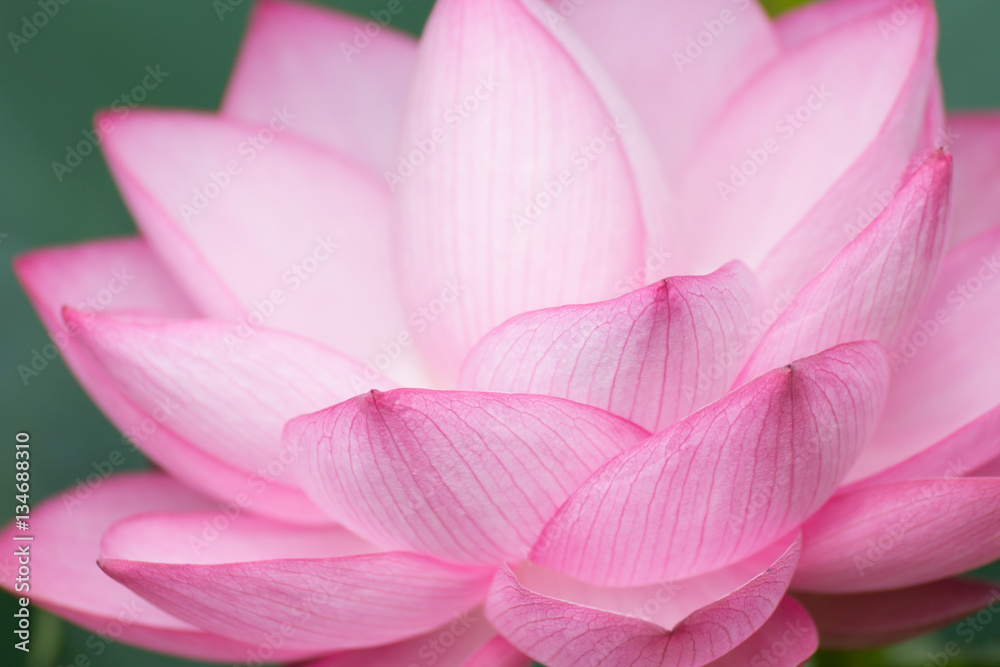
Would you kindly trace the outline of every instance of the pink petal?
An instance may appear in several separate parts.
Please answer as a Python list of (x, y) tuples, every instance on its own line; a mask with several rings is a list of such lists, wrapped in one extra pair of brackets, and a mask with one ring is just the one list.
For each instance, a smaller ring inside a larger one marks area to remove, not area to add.
[[(928, 76), (912, 78), (895, 104), (879, 135), (860, 158), (767, 255), (757, 272), (767, 292), (783, 291), (795, 293), (816, 276), (840, 251), (885, 210), (894, 197), (933, 152), (941, 148), (948, 149), (953, 143), (953, 133), (945, 128), (943, 98), (940, 81), (934, 68), (934, 49), (927, 49), (917, 69)], [(913, 122), (921, 99), (926, 99), (923, 125)]]
[(248, 329), (266, 326), (306, 335), (364, 361), (381, 352), (379, 345), (395, 340), (405, 328), (395, 297), (389, 235), (390, 204), (385, 186), (369, 173), (327, 151), (283, 131), (294, 126), (295, 117), (256, 125), (192, 112), (134, 112), (118, 122), (103, 145), (109, 164), (141, 230), (180, 284), (208, 315), (221, 319), (238, 319)]
[(659, 431), (725, 394), (749, 351), (751, 320), (761, 310), (758, 286), (752, 274), (743, 264), (733, 263), (706, 277), (673, 277), (608, 302), (579, 306), (566, 306), (518, 315), (488, 334), (476, 345), (464, 364), (459, 387), (494, 392), (547, 394), (602, 408), (638, 424), (651, 431)]
[(703, 665), (731, 650), (763, 626), (780, 602), (794, 570), (800, 543), (786, 538), (757, 555), (728, 569), (688, 580), (672, 581), (636, 588), (603, 588), (588, 585), (525, 563), (512, 570), (506, 565), (497, 573), (487, 603), (487, 615), (503, 636), (525, 653), (551, 667), (604, 664), (643, 667)]
[(606, 68), (630, 103), (650, 135), (661, 162), (669, 174), (673, 174), (729, 98), (761, 67), (779, 54), (780, 48), (767, 15), (756, 1), (713, 0), (696, 2), (666, 2), (655, 0), (625, 0), (597, 2), (565, 2), (550, 0), (549, 23), (558, 29), (564, 21), (578, 34)]
[(230, 323), (202, 320), (167, 321), (155, 319), (130, 319), (100, 315), (87, 320), (80, 311), (66, 310), (67, 325), (80, 331), (80, 342), (89, 349), (129, 400), (151, 415), (161, 406), (170, 412), (169, 426), (177, 436), (236, 468), (263, 476), (268, 475), (294, 487), (290, 457), (282, 451), (282, 430), (287, 420), (348, 399), (375, 386), (389, 389), (393, 385), (369, 368), (311, 341), (261, 327), (246, 338)]
[(453, 621), (427, 634), (397, 644), (336, 654), (311, 662), (301, 667), (346, 667), (401, 666), (428, 664), (437, 667), (529, 667), (533, 662), (521, 653), (500, 636), (482, 614), (482, 610), (478, 609), (460, 615)]
[(966, 242), (946, 256), (932, 291), (911, 329), (902, 339), (893, 356), (893, 381), (878, 430), (848, 479), (853, 481), (883, 470), (922, 451), (995, 408), (1000, 402), (1000, 357), (997, 353), (997, 341), (1000, 337), (1000, 318), (996, 312), (1000, 299), (1000, 260), (1000, 229), (995, 229)]
[(993, 583), (949, 579), (914, 587), (882, 592), (841, 595), (796, 594), (796, 598), (805, 605), (819, 629), (823, 647), (840, 650), (859, 650), (890, 645), (947, 626), (988, 605), (1000, 608), (1000, 591)]
[(803, 553), (794, 581), (795, 590), (826, 593), (847, 593), (883, 590), (915, 585), (965, 572), (1000, 558), (1000, 478), (961, 478), (899, 482), (845, 491), (831, 499), (823, 509), (805, 523)]
[(774, 21), (774, 29), (783, 46), (788, 50), (805, 43), (821, 38), (824, 34), (839, 28), (895, 2), (897, 0), (825, 0), (814, 2), (810, 2), (783, 13)]
[(344, 529), (294, 527), (244, 515), (232, 520), (218, 513), (148, 514), (119, 522), (103, 535), (99, 564), (110, 576), (171, 613), (211, 632), (262, 646), (277, 632), (285, 650), (313, 653), (379, 645), (426, 633), (483, 601), (493, 571), (446, 564), (421, 555), (401, 552), (381, 552)]
[[(35, 507), (29, 517), (30, 532), (17, 531), (13, 522), (0, 533), (6, 546), (0, 559), (0, 585), (14, 594), (29, 594), (33, 606), (37, 604), (97, 634), (150, 650), (200, 660), (230, 662), (243, 660), (250, 646), (203, 631), (155, 607), (105, 575), (94, 563), (99, 551), (100, 536), (109, 525), (136, 512), (171, 510), (182, 511), (211, 509), (211, 503), (164, 475), (156, 473), (123, 473), (69, 489)], [(20, 556), (15, 551), (27, 547), (30, 571), (30, 589), (16, 589)], [(301, 654), (285, 650), (280, 655), (290, 657)], [(31, 535), (32, 541), (13, 541)]]
[(955, 157), (955, 183), (953, 197), (952, 215), (955, 222), (951, 245), (958, 245), (979, 234), (1000, 225), (1000, 113), (961, 113), (948, 116), (948, 125), (953, 141), (952, 150)]
[(888, 361), (883, 350), (873, 342), (840, 346), (757, 379), (614, 459), (578, 489), (547, 525), (530, 556), (531, 561), (596, 585), (634, 586), (701, 574), (745, 558), (794, 528), (829, 498), (874, 428), (888, 381)]
[(503, 0), (443, 0), (437, 3), (420, 42), (421, 55), (402, 144), (401, 169), (387, 176), (397, 195), (401, 226), (394, 239), (402, 273), (401, 289), (408, 312), (437, 303), (450, 282), (462, 285), (457, 300), (435, 315), (434, 334), (421, 344), (446, 377), (455, 375), (465, 354), (482, 335), (515, 314), (548, 306), (592, 302), (613, 296), (615, 283), (642, 267), (644, 235), (638, 184), (624, 146), (629, 134), (638, 131), (627, 122), (622, 128), (574, 59), (545, 27), (545, 17), (532, 14), (522, 3)]
[(286, 426), (285, 443), (298, 454), (300, 483), (314, 501), (346, 526), (375, 543), (429, 554), (458, 563), (491, 564), (523, 558), (546, 522), (574, 489), (607, 460), (648, 435), (642, 428), (598, 409), (546, 396), (400, 389), (385, 393), (374, 391), (318, 413), (293, 420)]
[[(893, 119), (922, 118), (935, 73), (933, 57), (936, 43), (936, 19), (930, 2), (920, 2), (902, 26), (892, 25), (892, 7), (859, 18), (794, 48), (754, 77), (714, 123), (701, 146), (681, 174), (676, 190), (686, 197), (688, 226), (683, 251), (691, 256), (695, 270), (738, 258), (756, 269), (770, 250), (861, 160), (864, 173), (890, 180), (899, 177), (913, 150), (912, 141), (901, 141), (891, 163), (866, 158), (870, 150), (881, 156), (882, 148), (872, 148), (894, 129)], [(841, 204), (851, 212), (868, 204), (871, 196), (863, 187), (847, 193), (853, 200)], [(901, 100), (907, 100), (908, 109), (898, 109)]]
[(951, 174), (951, 159), (939, 153), (931, 157), (896, 196), (882, 214), (841, 252), (825, 269), (800, 292), (767, 332), (738, 378), (739, 383), (796, 359), (845, 342), (872, 339), (892, 347), (908, 329), (931, 289), (944, 251), (948, 226), (948, 197)]
[[(1000, 456), (1000, 405), (968, 423), (950, 435), (911, 457), (876, 474), (858, 481), (857, 485), (885, 484), (890, 482), (945, 477), (959, 477), (974, 474), (980, 476), (996, 476), (983, 471)], [(873, 460), (874, 454), (867, 457), (863, 452), (861, 462)], [(852, 471), (851, 477), (858, 475)]]
[(268, 122), (276, 108), (289, 107), (297, 116), (292, 130), (319, 141), (355, 161), (379, 172), (391, 165), (396, 152), (404, 105), (416, 55), (416, 43), (412, 38), (365, 17), (354, 17), (307, 4), (264, 0), (255, 5), (221, 110), (223, 114), (259, 125)]
[(789, 667), (798, 667), (806, 662), (816, 651), (819, 641), (816, 628), (808, 613), (795, 599), (785, 596), (774, 613), (760, 629), (730, 652), (708, 664), (707, 667)]
[(38, 313), (74, 374), (99, 407), (123, 433), (122, 447), (138, 447), (158, 465), (174, 476), (210, 497), (250, 507), (252, 511), (302, 523), (325, 523), (329, 520), (299, 490), (271, 481), (272, 475), (249, 475), (223, 462), (177, 436), (171, 431), (173, 413), (159, 406), (150, 414), (126, 397), (80, 341), (81, 326), (70, 330), (63, 323), (61, 311), (66, 304), (77, 308), (85, 324), (96, 318), (98, 312), (164, 317), (194, 317), (195, 310), (145, 243), (138, 238), (95, 242), (32, 252), (15, 259), (14, 270)]
[(980, 477), (1000, 477), (1000, 456), (999, 456), (992, 459), (985, 464), (975, 469), (972, 475)]

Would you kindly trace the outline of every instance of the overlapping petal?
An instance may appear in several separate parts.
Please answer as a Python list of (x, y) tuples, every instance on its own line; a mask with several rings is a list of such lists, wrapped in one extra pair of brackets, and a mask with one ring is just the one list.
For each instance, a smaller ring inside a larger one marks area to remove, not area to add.
[(968, 571), (1000, 558), (1000, 478), (960, 478), (895, 482), (848, 490), (837, 495), (803, 525), (803, 552), (793, 584), (796, 590), (826, 593), (847, 593), (885, 590), (921, 584)]
[(806, 3), (783, 13), (776, 18), (773, 23), (774, 30), (782, 45), (787, 49), (791, 49), (799, 45), (820, 38), (823, 34), (841, 27), (855, 20), (892, 4), (896, 0), (823, 0)]
[[(370, 19), (350, 16), (302, 3), (271, 0), (256, 2), (221, 110), (223, 114), (258, 125), (269, 122), (276, 109), (288, 108), (296, 115), (293, 132), (308, 136), (378, 173), (392, 165), (403, 120), (403, 111), (416, 56), (416, 42), (410, 37)], [(396, 15), (383, 8), (390, 24)]]
[(453, 379), (465, 354), (483, 334), (510, 317), (524, 311), (569, 303), (592, 302), (613, 296), (614, 284), (643, 265), (644, 225), (634, 165), (626, 155), (623, 134), (638, 128), (622, 127), (581, 68), (546, 27), (545, 20), (518, 0), (443, 0), (437, 3), (421, 40), (419, 60), (401, 148), (402, 168), (388, 175), (396, 194), (401, 227), (394, 240), (402, 277), (401, 288), (407, 309), (414, 311), (436, 300), (450, 281), (463, 285), (460, 297), (436, 318), (433, 335), (421, 344), (447, 379)]
[[(924, 162), (938, 149), (949, 150), (954, 141), (954, 134), (946, 125), (941, 83), (933, 68), (933, 51), (927, 51), (917, 69), (927, 74), (911, 81), (895, 104), (878, 137), (858, 160), (823, 196), (781, 241), (771, 249), (756, 271), (767, 293), (782, 291), (795, 293), (810, 281), (851, 241), (876, 219)], [(919, 100), (927, 98), (923, 115), (918, 115)]]
[(720, 568), (753, 554), (797, 526), (830, 497), (873, 430), (888, 383), (888, 355), (875, 343), (843, 345), (761, 377), (615, 458), (577, 490), (544, 529), (529, 558), (534, 562), (594, 584), (627, 586), (688, 577)]
[(286, 444), (298, 454), (301, 487), (334, 518), (374, 543), (418, 551), (456, 562), (485, 564), (522, 559), (558, 507), (592, 472), (619, 453), (648, 435), (646, 431), (627, 421), (596, 408), (546, 396), (400, 389), (384, 393), (371, 392), (323, 411), (291, 421), (286, 428)]
[(955, 181), (952, 210), (955, 223), (952, 238), (952, 245), (957, 246), (974, 237), (1000, 225), (1000, 114), (982, 112), (951, 114), (948, 118), (948, 130), (951, 138), (950, 149), (955, 155)]
[(552, 667), (607, 664), (653, 667), (667, 664), (679, 667), (704, 665), (728, 652), (759, 630), (779, 605), (795, 566), (799, 545), (798, 536), (782, 539), (749, 559), (720, 571), (698, 578), (630, 588), (605, 588), (592, 586), (525, 563), (513, 570), (505, 565), (496, 575), (487, 604), (487, 617), (509, 641), (530, 656)]
[[(712, 125), (712, 130), (679, 177), (677, 190), (687, 199), (687, 229), (682, 246), (697, 270), (737, 258), (756, 269), (769, 251), (852, 169), (871, 176), (876, 184), (899, 178), (912, 155), (915, 133), (919, 136), (925, 108), (936, 74), (933, 56), (936, 43), (936, 22), (931, 2), (914, 2), (914, 12), (897, 26), (891, 7), (880, 8), (795, 47), (755, 76)], [(852, 211), (868, 206), (871, 195), (864, 187), (841, 191), (841, 210)], [(895, 133), (894, 121), (912, 124), (912, 133)], [(893, 144), (892, 151), (872, 148), (884, 140)]]
[(818, 646), (819, 640), (816, 628), (809, 614), (795, 599), (785, 596), (772, 615), (760, 629), (731, 651), (720, 658), (709, 663), (706, 667), (739, 667), (767, 665), (775, 667), (800, 667), (814, 654)]
[(712, 0), (698, 2), (643, 0), (572, 2), (549, 1), (551, 8), (548, 17), (552, 25), (559, 26), (564, 22), (579, 35), (608, 71), (637, 114), (651, 138), (658, 157), (669, 176), (673, 175), (731, 96), (757, 71), (780, 53), (780, 46), (765, 12), (755, 0)]
[[(164, 475), (156, 473), (125, 473), (90, 484), (83, 483), (47, 500), (34, 509), (30, 517), (30, 532), (17, 531), (13, 522), (0, 533), (8, 546), (0, 560), (0, 584), (14, 594), (30, 593), (31, 602), (48, 609), (100, 635), (155, 651), (178, 655), (192, 659), (229, 662), (243, 660), (251, 645), (214, 635), (170, 615), (109, 578), (93, 563), (98, 555), (101, 534), (114, 522), (137, 512), (210, 510), (212, 503)], [(30, 588), (16, 588), (21, 556), (16, 551), (26, 548), (27, 581)], [(295, 651), (281, 650), (276, 652), (278, 659), (300, 656)], [(27, 535), (31, 541), (14, 541)]]
[(85, 327), (67, 327), (62, 320), (62, 309), (69, 305), (79, 311), (79, 323), (86, 325), (97, 319), (99, 313), (166, 318), (190, 318), (198, 313), (147, 245), (140, 239), (128, 238), (34, 251), (15, 260), (15, 272), (66, 362), (78, 380), (108, 417), (124, 434), (122, 445), (132, 443), (172, 475), (208, 496), (230, 503), (240, 501), (251, 506), (253, 511), (302, 523), (328, 522), (325, 516), (299, 491), (256, 474), (249, 475), (177, 436), (171, 429), (173, 418), (179, 416), (170, 405), (158, 405), (149, 413), (127, 397), (79, 339)]
[(208, 316), (239, 320), (251, 328), (264, 325), (305, 335), (366, 362), (406, 330), (396, 299), (390, 241), (390, 205), (387, 188), (375, 176), (336, 155), (287, 132), (296, 122), (295, 112), (285, 108), (258, 125), (192, 112), (134, 112), (120, 121), (102, 145), (112, 171), (140, 229), (180, 285)]
[(380, 551), (344, 529), (295, 527), (245, 515), (230, 520), (222, 512), (175, 514), (154, 513), (133, 517), (113, 525), (102, 538), (100, 565), (111, 577), (181, 618), (210, 631), (254, 645), (278, 644), (287, 650), (311, 653), (379, 645), (423, 634), (475, 607), (485, 596), (493, 570), (441, 563), (420, 554)]
[(169, 427), (175, 434), (213, 456), (237, 468), (294, 486), (293, 459), (282, 450), (282, 429), (288, 420), (342, 401), (374, 387), (388, 389), (394, 385), (372, 369), (309, 340), (263, 327), (247, 334), (229, 323), (207, 320), (168, 321), (100, 315), (86, 319), (80, 311), (67, 310), (66, 322), (80, 332), (79, 341), (94, 355), (127, 398), (149, 414), (161, 406), (170, 407)]
[[(943, 477), (960, 477), (968, 475), (982, 475), (981, 470), (1000, 457), (1000, 405), (929, 447), (901, 462), (887, 468), (881, 472), (857, 481), (857, 485), (883, 484), (896, 481), (931, 479)], [(864, 462), (875, 460), (875, 456), (863, 454), (856, 470), (848, 475), (852, 479), (865, 470)], [(878, 447), (877, 441), (872, 447)]]
[(765, 334), (740, 376), (742, 382), (793, 360), (845, 342), (857, 340), (878, 340), (891, 349), (909, 328), (931, 290), (946, 246), (951, 162), (947, 156), (935, 153), (907, 183), (878, 218), (844, 249), (823, 271), (801, 291)]
[(336, 654), (311, 662), (303, 667), (370, 667), (374, 665), (399, 666), (432, 664), (436, 667), (530, 667), (532, 661), (497, 634), (495, 629), (483, 615), (481, 608), (460, 615), (455, 619), (432, 632), (397, 644)]
[(971, 239), (947, 254), (931, 293), (911, 329), (903, 337), (893, 355), (894, 378), (886, 403), (886, 409), (872, 442), (848, 478), (853, 481), (886, 469), (928, 448), (1000, 405), (1000, 357), (997, 353), (1000, 324), (996, 306), (1000, 299), (1000, 229), (994, 229)]
[(822, 595), (797, 593), (796, 598), (805, 605), (816, 624), (824, 647), (841, 650), (860, 650), (892, 644), (950, 625), (961, 618), (989, 605), (993, 609), (1000, 610), (1000, 589), (997, 585), (982, 581), (948, 579), (918, 586), (881, 592), (843, 595)]
[(759, 289), (752, 274), (742, 264), (733, 263), (708, 276), (671, 278), (610, 301), (589, 305), (557, 307), (516, 316), (485, 336), (467, 357), (458, 383), (461, 388), (499, 392), (518, 392), (551, 395), (602, 408), (656, 433), (726, 393), (751, 348), (752, 319), (761, 311)]

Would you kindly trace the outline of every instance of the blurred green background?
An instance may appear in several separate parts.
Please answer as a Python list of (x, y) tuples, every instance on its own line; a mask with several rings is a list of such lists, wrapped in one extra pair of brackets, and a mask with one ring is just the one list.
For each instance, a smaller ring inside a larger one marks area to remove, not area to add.
[[(0, 48), (0, 299), (0, 410), (2, 442), (11, 443), (17, 430), (29, 430), (38, 457), (31, 460), (34, 503), (87, 475), (92, 462), (104, 459), (120, 440), (115, 430), (93, 406), (58, 359), (25, 386), (16, 367), (30, 363), (32, 352), (49, 341), (12, 277), (10, 258), (33, 247), (132, 232), (133, 226), (99, 154), (92, 155), (58, 183), (50, 163), (64, 159), (66, 145), (80, 142), (95, 110), (105, 107), (141, 80), (146, 66), (160, 66), (170, 76), (148, 96), (145, 105), (214, 109), (219, 104), (252, 0), (220, 0), (235, 8), (220, 20), (211, 0), (60, 0), (58, 14), (15, 54), (6, 35), (19, 29), (23, 17), (38, 11), (37, 0), (1, 0), (0, 17), (4, 44)], [(995, 0), (938, 0), (942, 34), (940, 58), (948, 105), (951, 109), (1000, 108), (1000, 3)], [(14, 651), (7, 621), (0, 622), (0, 664), (12, 667), (50, 667), (69, 664), (82, 652), (98, 667), (193, 665), (114, 644), (98, 657), (84, 644), (90, 633), (36, 611), (31, 654)], [(817, 656), (816, 665), (924, 667), (933, 664), (928, 657), (957, 636), (948, 631), (877, 653)], [(1000, 622), (990, 626), (948, 664), (952, 666), (1000, 666)], [(434, 0), (409, 0), (395, 26), (418, 34)], [(385, 7), (385, 0), (326, 0), (325, 4), (362, 14)], [(13, 475), (0, 476), (0, 517), (12, 517)], [(1, 595), (0, 618), (11, 619), (13, 597)], [(801, 2), (774, 0), (765, 4), (774, 12)], [(145, 461), (133, 454), (126, 467), (143, 467)], [(994, 566), (989, 574), (1000, 580), (1000, 568)]]

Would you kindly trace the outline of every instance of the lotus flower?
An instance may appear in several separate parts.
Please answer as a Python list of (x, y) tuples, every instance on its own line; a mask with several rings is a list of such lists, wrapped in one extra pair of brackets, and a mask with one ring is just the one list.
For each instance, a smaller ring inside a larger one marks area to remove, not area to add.
[[(953, 578), (1000, 557), (1000, 318), (1000, 116), (944, 114), (935, 60), (936, 17), (929, 1), (830, 0), (770, 20), (753, 0), (439, 0), (419, 43), (389, 29), (380, 10), (369, 21), (283, 1), (258, 3), (220, 112), (151, 111), (98, 115), (105, 156), (139, 228), (138, 236), (35, 251), (17, 259), (16, 273), (73, 372), (104, 412), (162, 471), (108, 475), (111, 463), (32, 513), (31, 600), (89, 629), (148, 649), (207, 661), (312, 661), (311, 665), (619, 666), (798, 665), (818, 647), (860, 648), (888, 643), (943, 625), (999, 599), (988, 583)], [(2, 585), (19, 593), (17, 557), (6, 554)]]

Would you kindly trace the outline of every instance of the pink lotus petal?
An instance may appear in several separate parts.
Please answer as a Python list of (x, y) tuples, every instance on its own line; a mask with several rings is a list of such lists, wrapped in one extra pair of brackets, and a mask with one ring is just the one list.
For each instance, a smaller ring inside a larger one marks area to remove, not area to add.
[[(97, 634), (150, 650), (200, 660), (231, 662), (243, 660), (251, 646), (203, 631), (155, 607), (105, 575), (93, 561), (98, 557), (100, 536), (109, 525), (134, 513), (165, 510), (182, 511), (211, 509), (211, 503), (168, 477), (157, 473), (124, 473), (64, 491), (35, 507), (30, 516), (30, 532), (17, 531), (13, 522), (0, 533), (5, 545), (13, 545), (0, 556), (0, 585), (15, 595), (29, 594), (32, 605), (39, 605)], [(17, 582), (20, 548), (28, 548), (30, 591)], [(300, 654), (285, 650), (278, 656), (293, 657)], [(32, 541), (13, 541), (29, 534)]]
[[(715, 121), (709, 134), (682, 173), (676, 189), (686, 197), (688, 226), (683, 246), (698, 271), (738, 257), (755, 269), (775, 245), (878, 143), (892, 118), (921, 118), (934, 75), (933, 56), (936, 40), (936, 22), (931, 2), (922, 0), (901, 27), (892, 24), (892, 7), (859, 18), (798, 46), (755, 76)], [(865, 167), (867, 173), (891, 179), (899, 177), (913, 149), (903, 140), (893, 166), (875, 160)], [(852, 211), (869, 203), (870, 194), (857, 188), (845, 210)], [(897, 107), (901, 99), (909, 100), (909, 111), (899, 117)]]
[(915, 585), (965, 572), (1000, 558), (1000, 478), (961, 478), (898, 482), (844, 491), (836, 496), (804, 524), (803, 552), (794, 581), (795, 590), (825, 593), (848, 593), (884, 590)]
[(973, 476), (984, 477), (1000, 477), (1000, 457), (995, 457), (985, 464), (975, 469), (972, 474)]
[(953, 134), (953, 151), (955, 158), (955, 183), (953, 193), (952, 215), (955, 222), (951, 245), (956, 246), (1000, 224), (1000, 113), (961, 113), (948, 116), (949, 131)]
[(996, 304), (1000, 302), (1000, 232), (999, 228), (976, 237), (948, 253), (931, 292), (910, 330), (902, 339), (893, 356), (894, 375), (883, 416), (872, 442), (848, 477), (848, 481), (854, 481), (886, 469), (924, 450), (995, 408), (1000, 402), (1000, 356), (996, 352), (1000, 329)]
[(788, 50), (800, 45), (820, 38), (827, 33), (892, 4), (898, 0), (824, 0), (807, 3), (782, 13), (774, 22), (774, 29), (783, 46)]
[(208, 315), (221, 319), (237, 319), (248, 330), (264, 326), (306, 335), (365, 362), (405, 331), (402, 313), (396, 304), (389, 231), (390, 208), (388, 192), (374, 175), (284, 130), (294, 127), (296, 111), (288, 110), (259, 125), (193, 112), (134, 112), (118, 122), (103, 145), (110, 166), (141, 230), (180, 284)]
[(766, 333), (737, 380), (741, 383), (790, 361), (842, 343), (857, 340), (877, 340), (889, 347), (893, 347), (911, 325), (932, 287), (945, 247), (948, 224), (948, 197), (951, 174), (951, 159), (935, 153), (907, 183), (880, 216), (855, 239), (812, 281), (802, 290)]
[(464, 365), (458, 386), (474, 390), (544, 394), (573, 400), (607, 410), (657, 432), (725, 394), (749, 351), (752, 318), (761, 310), (758, 288), (752, 274), (742, 264), (733, 263), (708, 276), (671, 278), (611, 301), (582, 306), (566, 306), (518, 315), (488, 334), (475, 346)]
[[(897, 100), (876, 140), (779, 243), (771, 249), (756, 272), (767, 293), (782, 291), (796, 293), (811, 280), (851, 241), (876, 219), (924, 162), (938, 149), (948, 149), (954, 144), (954, 133), (946, 127), (940, 78), (936, 74), (934, 48), (927, 48), (915, 70), (925, 75), (912, 77)], [(923, 125), (913, 123), (921, 100), (926, 100)]]
[[(297, 114), (292, 131), (314, 138), (353, 160), (378, 172), (389, 167), (395, 156), (406, 95), (417, 53), (414, 39), (381, 24), (371, 16), (355, 17), (303, 3), (263, 0), (255, 5), (221, 110), (222, 114), (260, 125), (271, 119), (275, 108), (287, 106)], [(383, 8), (375, 10), (384, 23), (386, 13), (390, 22), (396, 17)]]
[(970, 475), (987, 476), (996, 476), (985, 470), (1000, 456), (1000, 405), (968, 423), (950, 435), (911, 457), (876, 474), (858, 481), (857, 485), (885, 484), (890, 482), (944, 477), (958, 477)]
[(889, 645), (942, 628), (988, 605), (1000, 608), (1000, 589), (993, 583), (949, 579), (913, 587), (882, 592), (841, 595), (796, 594), (796, 598), (805, 605), (820, 631), (822, 645), (826, 648), (841, 650), (861, 650)]
[(120, 522), (103, 534), (100, 567), (116, 580), (179, 617), (218, 634), (262, 646), (278, 637), (284, 650), (314, 653), (379, 645), (424, 634), (483, 601), (493, 570), (449, 565), (418, 554), (380, 551), (342, 528), (299, 528), (244, 515), (230, 521), (222, 513), (145, 514)]
[(633, 126), (622, 127), (574, 60), (547, 29), (544, 16), (535, 15), (518, 0), (443, 0), (437, 3), (420, 42), (421, 54), (402, 143), (400, 168), (388, 177), (397, 195), (401, 226), (394, 240), (402, 274), (401, 287), (407, 309), (413, 311), (437, 301), (450, 282), (462, 285), (460, 296), (434, 318), (434, 336), (420, 342), (446, 379), (455, 375), (465, 354), (482, 335), (513, 315), (529, 310), (570, 303), (592, 302), (614, 296), (614, 285), (643, 265), (644, 233), (638, 182), (623, 145)]
[(286, 444), (298, 454), (301, 487), (334, 518), (374, 543), (429, 554), (451, 561), (474, 564), (494, 564), (523, 557), (547, 521), (575, 488), (605, 462), (649, 434), (638, 426), (596, 408), (545, 396), (401, 389), (385, 393), (375, 391), (288, 423), (285, 435)]
[(874, 428), (888, 382), (888, 355), (875, 343), (848, 344), (802, 360), (757, 379), (614, 459), (575, 491), (546, 527), (530, 555), (531, 561), (596, 585), (633, 586), (703, 574), (749, 556), (795, 527), (828, 500)]
[(155, 319), (131, 319), (101, 315), (87, 319), (78, 311), (66, 310), (66, 323), (80, 332), (80, 342), (89, 349), (126, 396), (148, 414), (165, 405), (171, 408), (170, 428), (177, 436), (236, 468), (295, 486), (291, 458), (282, 449), (282, 430), (287, 420), (340, 402), (374, 387), (391, 388), (392, 383), (358, 363), (311, 341), (262, 327), (245, 339), (230, 323), (205, 320), (166, 321)]
[(482, 610), (478, 609), (460, 615), (453, 621), (427, 634), (397, 644), (336, 654), (309, 663), (301, 667), (356, 667), (426, 665), (437, 667), (529, 667), (533, 661), (521, 653), (500, 636), (482, 614)]
[(35, 251), (15, 259), (14, 270), (38, 313), (77, 379), (108, 417), (123, 433), (122, 448), (137, 446), (158, 465), (180, 480), (206, 495), (228, 503), (235, 503), (252, 511), (300, 523), (329, 523), (328, 519), (299, 490), (270, 481), (273, 475), (246, 474), (180, 438), (171, 431), (173, 410), (160, 404), (150, 414), (126, 397), (80, 341), (81, 328), (66, 329), (60, 312), (66, 304), (75, 307), (86, 325), (100, 312), (161, 317), (194, 317), (196, 311), (145, 243), (137, 238), (104, 241)]
[(579, 35), (605, 67), (633, 107), (652, 140), (658, 157), (668, 173), (673, 174), (729, 98), (761, 67), (779, 54), (780, 48), (766, 13), (756, 1), (711, 0), (696, 2), (664, 2), (660, 0), (626, 0), (595, 2), (565, 2), (550, 0), (549, 23), (559, 30), (564, 22)]
[(763, 626), (779, 604), (794, 570), (800, 542), (785, 538), (746, 561), (696, 579), (666, 582), (638, 588), (603, 588), (591, 586), (526, 563), (512, 571), (507, 565), (497, 572), (487, 603), (487, 617), (513, 645), (549, 667), (608, 664), (644, 667), (704, 665), (730, 651)]
[(731, 651), (720, 658), (709, 663), (706, 667), (793, 667), (798, 667), (806, 662), (816, 651), (819, 641), (816, 628), (808, 612), (793, 598), (785, 596), (774, 613), (760, 629)]

